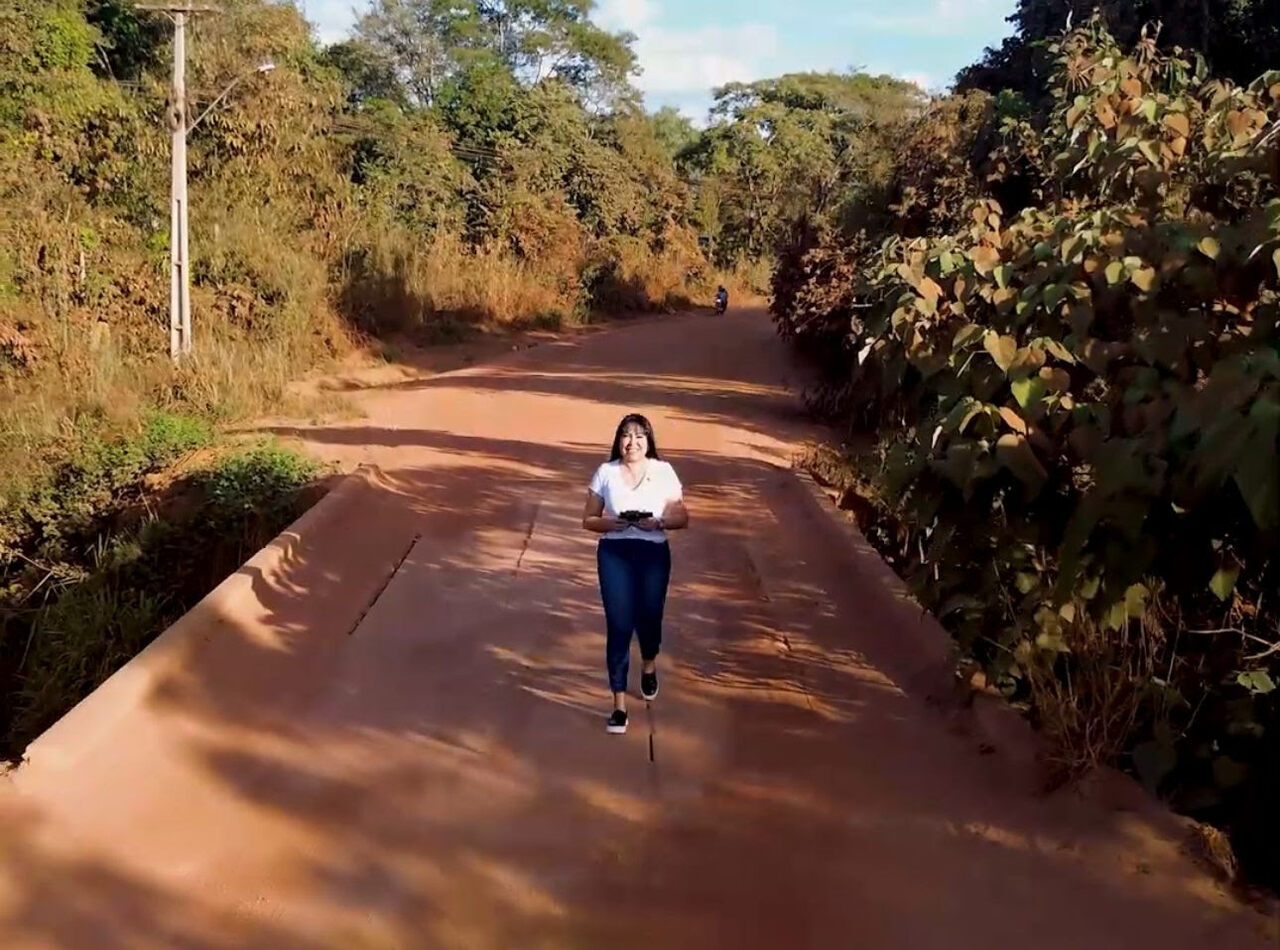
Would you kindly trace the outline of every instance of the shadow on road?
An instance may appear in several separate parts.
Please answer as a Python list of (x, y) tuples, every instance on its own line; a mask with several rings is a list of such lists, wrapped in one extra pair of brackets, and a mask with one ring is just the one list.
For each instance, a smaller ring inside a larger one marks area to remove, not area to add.
[[(271, 576), (245, 569), (260, 611), (183, 642), (167, 673), (103, 741), (128, 745), (133, 730), (158, 730), (165, 757), (85, 756), (76, 777), (101, 789), (102, 814), (72, 849), (66, 835), (44, 838), (54, 816), (26, 800), (5, 814), (2, 934), (22, 935), (12, 946), (229, 948), (410, 947), (525, 948), (988, 947), (993, 924), (1038, 948), (1200, 947), (1222, 939), (1246, 947), (1247, 925), (1226, 915), (1227, 901), (1175, 855), (1148, 814), (1109, 812), (1069, 794), (1033, 799), (922, 698), (911, 644), (922, 619), (866, 549), (855, 552), (780, 461), (806, 424), (776, 377), (791, 370), (761, 356), (767, 324), (708, 356), (723, 332), (692, 321), (638, 352), (630, 328), (568, 348), (371, 395), (389, 423), (273, 428), (336, 456), (368, 449), (388, 470), (322, 538), (294, 538)], [(673, 436), (669, 456), (685, 482), (695, 528), (677, 538), (661, 694), (650, 713), (635, 701), (632, 732), (620, 739), (604, 735), (607, 694), (592, 541), (579, 527), (584, 487), (610, 433), (598, 425), (634, 405), (652, 405)], [(539, 419), (543, 396), (576, 407), (570, 414)], [(629, 353), (651, 373), (617, 371)]]

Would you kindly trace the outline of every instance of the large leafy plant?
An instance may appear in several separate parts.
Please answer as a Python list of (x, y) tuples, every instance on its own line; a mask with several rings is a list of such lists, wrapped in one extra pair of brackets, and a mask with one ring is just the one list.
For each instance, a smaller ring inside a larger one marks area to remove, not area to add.
[[(894, 543), (921, 595), (1008, 696), (1028, 698), (1041, 717), (1093, 702), (1068, 744), (1091, 732), (1093, 748), (1068, 757), (1072, 766), (1127, 755), (1142, 776), (1208, 806), (1245, 784), (1271, 721), (1280, 642), (1274, 595), (1280, 505), (1280, 71), (1242, 88), (1207, 77), (1177, 53), (1164, 54), (1146, 37), (1127, 55), (1095, 20), (1049, 47), (1057, 62), (1048, 113), (1003, 121), (1003, 145), (988, 157), (993, 190), (1003, 175), (1021, 175), (1028, 206), (1010, 214), (991, 196), (972, 201), (967, 222), (949, 232), (832, 247), (830, 236), (783, 265), (793, 283), (780, 321), (790, 334), (841, 332), (846, 372), (825, 403), (878, 428), (876, 482), (894, 508)], [(813, 285), (836, 274), (842, 293), (825, 292), (827, 321)], [(1107, 696), (1084, 696), (1086, 680)]]

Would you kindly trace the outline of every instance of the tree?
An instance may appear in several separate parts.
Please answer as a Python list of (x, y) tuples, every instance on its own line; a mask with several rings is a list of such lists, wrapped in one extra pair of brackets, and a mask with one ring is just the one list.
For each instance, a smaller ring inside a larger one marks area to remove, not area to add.
[(697, 179), (703, 232), (712, 240), (721, 259), (760, 258), (773, 251), (780, 235), (800, 215), (823, 215), (848, 196), (847, 184), (875, 178), (877, 165), (886, 164), (891, 142), (888, 131), (897, 123), (924, 108), (926, 95), (912, 84), (891, 77), (862, 74), (790, 74), (749, 84), (734, 83), (717, 90), (712, 113), (714, 124), (685, 152), (684, 161)]
[(399, 82), (393, 62), (383, 53), (365, 41), (356, 39), (338, 43), (325, 48), (320, 61), (339, 72), (348, 89), (348, 101), (353, 105), (358, 106), (373, 100), (386, 100), (403, 108), (409, 104), (405, 87)]
[(525, 86), (552, 76), (573, 86), (585, 103), (606, 107), (634, 96), (628, 81), (637, 68), (629, 34), (611, 34), (589, 21), (595, 0), (377, 0), (376, 6), (356, 23), (356, 35), (390, 63), (416, 103), (426, 106), (434, 104), (443, 87), (467, 68), (487, 63), (500, 64)]
[(414, 101), (425, 107), (433, 104), (441, 88), (457, 71), (462, 60), (479, 44), (481, 32), (474, 5), (446, 0), (377, 0), (375, 6), (358, 20), (355, 26), (356, 35), (372, 53), (391, 64), (396, 75)]
[(146, 70), (155, 67), (159, 60), (158, 52), (165, 46), (169, 33), (164, 22), (156, 17), (140, 17), (134, 9), (120, 0), (90, 0), (86, 9), (85, 20), (100, 32), (98, 66), (112, 78), (119, 80), (135, 80)]
[(957, 78), (958, 90), (983, 89), (992, 93), (1008, 88), (1034, 99), (1044, 96), (1053, 63), (1046, 49), (1047, 41), (1061, 33), (1069, 19), (1079, 26), (1097, 9), (1118, 41), (1128, 46), (1136, 42), (1146, 24), (1159, 24), (1159, 43), (1166, 48), (1177, 47), (1202, 53), (1214, 73), (1245, 84), (1267, 69), (1280, 66), (1280, 0), (1020, 0), (1010, 19), (1016, 32), (999, 47), (988, 49), (980, 62), (963, 70)]
[(649, 121), (653, 134), (669, 157), (674, 159), (698, 140), (698, 133), (691, 121), (674, 107), (666, 106), (649, 116)]

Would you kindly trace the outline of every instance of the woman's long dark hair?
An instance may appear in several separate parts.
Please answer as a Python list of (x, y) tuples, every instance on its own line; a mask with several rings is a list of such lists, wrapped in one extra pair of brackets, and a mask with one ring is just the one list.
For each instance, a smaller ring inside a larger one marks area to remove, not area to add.
[(638, 425), (643, 431), (646, 437), (647, 445), (646, 457), (653, 459), (660, 459), (653, 428), (647, 417), (637, 413), (633, 413), (625, 416), (618, 425), (611, 449), (610, 461), (620, 461), (622, 457), (621, 446), (621, 441), (626, 429), (632, 425)]

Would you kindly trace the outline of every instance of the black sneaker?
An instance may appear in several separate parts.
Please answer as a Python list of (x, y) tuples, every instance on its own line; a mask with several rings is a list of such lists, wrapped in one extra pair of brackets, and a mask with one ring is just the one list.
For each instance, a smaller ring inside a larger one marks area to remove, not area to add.
[(627, 731), (628, 715), (624, 710), (614, 710), (607, 722), (606, 727), (607, 732), (613, 734), (623, 734)]
[(640, 682), (641, 684), (641, 695), (646, 700), (652, 700), (657, 696), (659, 688), (656, 671), (651, 673), (642, 673)]

